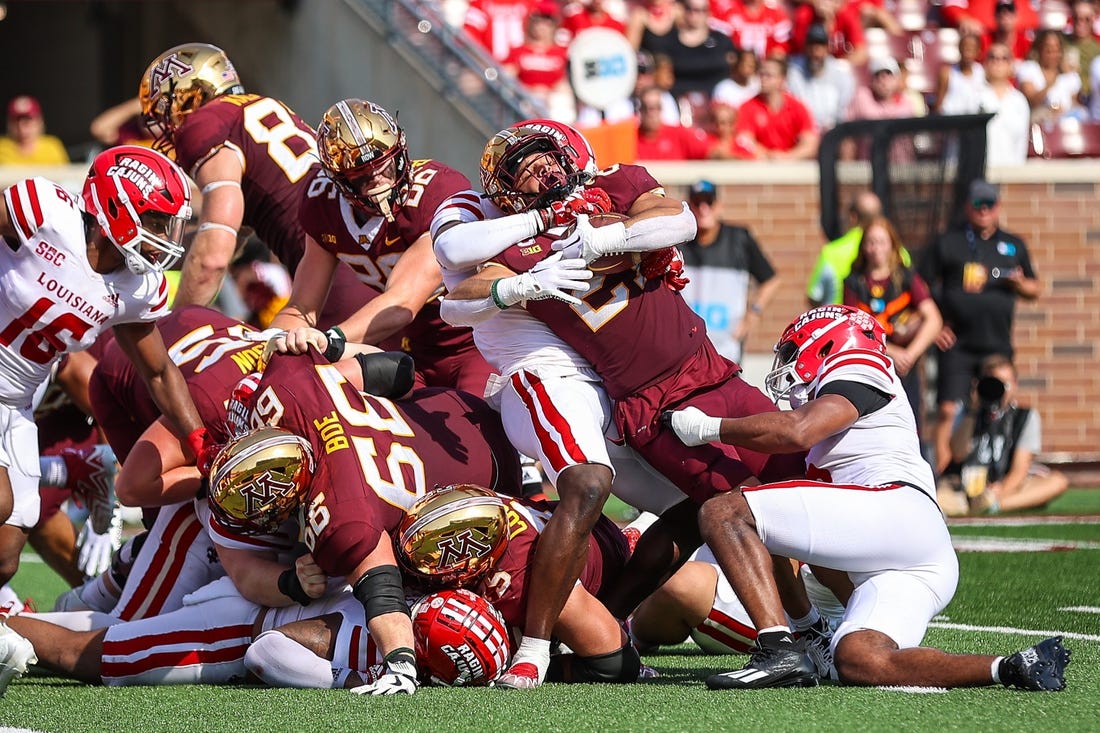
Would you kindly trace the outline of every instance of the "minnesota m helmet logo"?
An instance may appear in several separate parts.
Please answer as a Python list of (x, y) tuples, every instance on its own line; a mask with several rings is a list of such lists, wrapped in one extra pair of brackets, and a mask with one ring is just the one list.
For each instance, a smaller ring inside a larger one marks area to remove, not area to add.
[(194, 68), (175, 55), (170, 55), (161, 60), (152, 70), (150, 76), (151, 88), (154, 98), (168, 80), (174, 78), (178, 79), (192, 73)]
[(471, 529), (466, 529), (451, 537), (441, 540), (438, 544), (440, 555), (439, 563), (444, 566), (459, 563), (470, 558), (481, 558), (487, 556), (493, 549), (492, 545), (476, 540)]

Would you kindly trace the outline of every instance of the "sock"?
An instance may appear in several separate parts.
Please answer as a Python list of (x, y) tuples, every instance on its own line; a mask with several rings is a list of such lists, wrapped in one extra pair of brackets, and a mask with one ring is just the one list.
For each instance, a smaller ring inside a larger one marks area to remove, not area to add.
[(39, 458), (41, 475), (39, 484), (52, 487), (62, 487), (66, 486), (68, 479), (68, 472), (64, 460), (61, 456), (43, 456)]
[(259, 634), (246, 651), (244, 662), (247, 669), (265, 683), (273, 687), (329, 689), (334, 687), (334, 675), (330, 661), (320, 657), (299, 643), (278, 631), (273, 630)]
[(991, 675), (994, 682), (1003, 684), (1000, 672), (1000, 667), (1005, 658), (1002, 656), (998, 656), (993, 661), (991, 665)]
[(117, 605), (121, 593), (116, 593), (114, 588), (109, 586), (107, 578), (108, 574), (104, 573), (88, 581), (78, 588), (79, 597), (91, 610), (108, 613)]
[(513, 658), (510, 666), (525, 662), (535, 665), (538, 670), (540, 681), (544, 679), (549, 665), (550, 640), (538, 639), (524, 636)]
[(779, 626), (775, 627), (769, 627), (758, 632), (757, 639), (757, 645), (761, 648), (766, 648), (777, 649), (785, 647), (790, 647), (793, 643), (793, 635), (791, 630), (784, 626)]
[(811, 606), (810, 612), (804, 616), (796, 619), (792, 619), (792, 626), (795, 631), (800, 632), (807, 630), (818, 622), (821, 618), (819, 612), (815, 607)]

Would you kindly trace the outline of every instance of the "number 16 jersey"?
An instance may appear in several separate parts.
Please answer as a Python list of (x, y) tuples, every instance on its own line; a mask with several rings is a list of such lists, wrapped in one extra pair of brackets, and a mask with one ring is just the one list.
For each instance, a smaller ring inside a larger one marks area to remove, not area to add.
[(75, 197), (62, 187), (41, 177), (18, 182), (2, 192), (18, 242), (5, 239), (0, 247), (0, 402), (16, 409), (28, 408), (37, 387), (48, 378), (51, 368), (63, 353), (86, 350), (109, 327), (122, 323), (154, 320), (168, 313), (168, 289), (162, 273), (153, 271), (137, 276), (124, 267), (107, 274), (96, 273), (89, 264), (83, 218)]

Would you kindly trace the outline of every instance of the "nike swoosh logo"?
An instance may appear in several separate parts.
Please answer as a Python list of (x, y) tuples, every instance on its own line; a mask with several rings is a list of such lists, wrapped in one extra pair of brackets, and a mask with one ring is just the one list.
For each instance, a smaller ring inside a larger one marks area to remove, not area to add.
[(385, 239), (386, 246), (391, 246), (398, 243), (402, 241), (402, 239), (400, 236), (391, 238), (387, 236)]

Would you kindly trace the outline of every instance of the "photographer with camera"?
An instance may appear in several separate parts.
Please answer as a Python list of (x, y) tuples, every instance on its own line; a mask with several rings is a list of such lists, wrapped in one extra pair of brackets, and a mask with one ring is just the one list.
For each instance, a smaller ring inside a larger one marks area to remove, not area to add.
[(951, 438), (952, 460), (937, 486), (938, 500), (943, 511), (950, 516), (1020, 510), (1044, 506), (1066, 490), (1069, 481), (1064, 474), (1033, 461), (1041, 446), (1041, 425), (1039, 412), (1017, 404), (1017, 372), (1010, 358), (997, 353), (983, 360), (971, 408)]
[(999, 228), (999, 188), (980, 178), (970, 182), (966, 206), (967, 222), (963, 228), (942, 234), (926, 251), (918, 271), (932, 289), (945, 324), (935, 343), (940, 350), (937, 380), (937, 415), (933, 435), (936, 473), (942, 473), (950, 459), (950, 436), (958, 414), (983, 359), (993, 354), (1013, 355), (1012, 329), (1017, 298), (1034, 301), (1042, 290), (1033, 268), (1028, 250), (1022, 238)]

